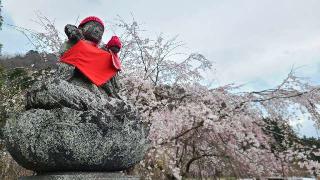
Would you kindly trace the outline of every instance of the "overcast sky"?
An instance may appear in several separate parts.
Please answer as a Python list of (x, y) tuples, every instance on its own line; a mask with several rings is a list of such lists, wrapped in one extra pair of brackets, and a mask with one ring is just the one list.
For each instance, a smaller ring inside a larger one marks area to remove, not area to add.
[[(36, 17), (35, 11), (39, 11), (56, 22), (58, 28), (62, 31), (65, 24), (74, 24), (78, 18), (82, 19), (87, 16), (92, 15), (100, 17), (107, 23), (114, 20), (118, 15), (129, 21), (133, 15), (138, 22), (142, 23), (150, 36), (155, 36), (163, 32), (168, 38), (179, 34), (179, 40), (186, 42), (186, 51), (200, 52), (214, 62), (215, 73), (207, 73), (206, 80), (216, 86), (232, 83), (245, 84), (245, 90), (256, 90), (274, 87), (284, 79), (292, 67), (300, 67), (296, 75), (309, 77), (311, 82), (319, 85), (320, 81), (320, 0), (314, 0), (213, 0), (192, 1), (188, 0), (163, 0), (159, 1), (143, 0), (128, 1), (78, 0), (3, 0), (3, 14), (6, 23), (34, 29), (39, 28), (37, 24), (31, 21)], [(0, 35), (1, 41), (4, 45), (3, 52), (9, 54), (25, 52), (31, 48), (27, 41), (22, 35), (4, 25)], [(304, 126), (307, 136), (312, 126), (310, 122)], [(104, 36), (105, 42), (112, 34), (106, 26), (107, 32)], [(313, 136), (316, 131), (312, 131)]]

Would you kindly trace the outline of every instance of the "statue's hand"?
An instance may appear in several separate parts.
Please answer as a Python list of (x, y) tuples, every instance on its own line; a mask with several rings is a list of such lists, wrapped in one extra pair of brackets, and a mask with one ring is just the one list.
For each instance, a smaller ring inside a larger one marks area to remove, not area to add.
[(77, 27), (73, 25), (68, 24), (65, 26), (65, 30), (64, 28), (66, 35), (67, 35), (69, 40), (77, 42), (82, 39), (84, 39), (84, 37), (81, 30), (77, 28)]
[(120, 48), (116, 46), (113, 46), (109, 48), (113, 53), (118, 53), (120, 50)]

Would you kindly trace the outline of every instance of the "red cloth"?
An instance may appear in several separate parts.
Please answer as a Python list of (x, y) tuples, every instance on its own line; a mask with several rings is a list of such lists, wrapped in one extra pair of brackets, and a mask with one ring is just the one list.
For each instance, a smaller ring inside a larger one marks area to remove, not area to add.
[(111, 50), (109, 51), (112, 56), (112, 59), (113, 65), (116, 69), (120, 71), (121, 69), (121, 63), (117, 53), (113, 53)]
[[(120, 62), (118, 58), (115, 61), (112, 54), (99, 48), (94, 46), (83, 40), (81, 40), (64, 53), (60, 59), (60, 61), (74, 66), (80, 70), (83, 74), (95, 84), (99, 86), (105, 83), (109, 80), (114, 76), (115, 76), (118, 71), (120, 67)], [(119, 62), (114, 62), (117, 61)]]
[(116, 36), (112, 36), (112, 37), (106, 45), (106, 49), (107, 47), (108, 49), (113, 46), (119, 47), (121, 50), (122, 46), (120, 39)]

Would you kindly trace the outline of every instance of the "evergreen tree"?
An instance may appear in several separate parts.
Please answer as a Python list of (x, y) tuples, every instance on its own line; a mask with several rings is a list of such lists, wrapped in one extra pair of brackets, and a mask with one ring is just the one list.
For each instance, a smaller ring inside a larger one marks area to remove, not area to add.
[(3, 18), (1, 14), (2, 10), (1, 12), (2, 4), (1, 0), (0, 1), (0, 31), (2, 26), (3, 20)]
[[(2, 5), (1, 4), (2, 4), (1, 0), (0, 0), (0, 31), (2, 26), (3, 20), (3, 18), (1, 14), (2, 10), (1, 12)], [(0, 44), (0, 56), (2, 51), (1, 50), (2, 50), (2, 46), (3, 46), (1, 42)]]

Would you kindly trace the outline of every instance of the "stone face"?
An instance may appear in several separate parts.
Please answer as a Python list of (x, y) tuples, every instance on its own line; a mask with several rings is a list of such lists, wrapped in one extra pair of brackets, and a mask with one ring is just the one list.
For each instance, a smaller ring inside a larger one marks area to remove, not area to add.
[(121, 99), (111, 98), (105, 95), (101, 89), (90, 83), (78, 79), (74, 79), (69, 82), (59, 79), (52, 79), (35, 84), (27, 93), (27, 111), (10, 117), (7, 121), (4, 132), (7, 149), (16, 161), (25, 168), (39, 172), (93, 171), (119, 171), (129, 168), (143, 159), (144, 154), (148, 148), (147, 129), (142, 123), (139, 115), (133, 105)]

